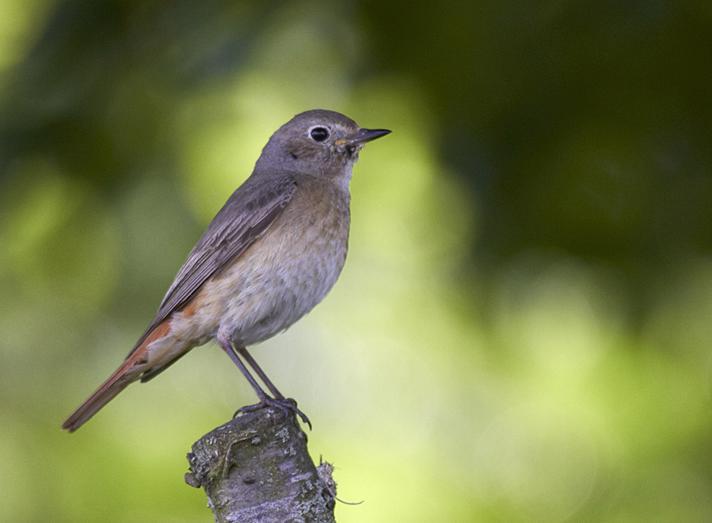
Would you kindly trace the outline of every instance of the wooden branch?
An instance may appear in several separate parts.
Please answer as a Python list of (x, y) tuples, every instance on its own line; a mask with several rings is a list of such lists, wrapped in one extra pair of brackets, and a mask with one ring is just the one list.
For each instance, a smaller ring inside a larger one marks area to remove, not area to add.
[(333, 512), (335, 503), (336, 487), (331, 475), (333, 468), (328, 462), (315, 466), (307, 450), (307, 436), (301, 429), (294, 415), (278, 408), (267, 407), (243, 413), (207, 434), (194, 443), (188, 457), (190, 470), (185, 476), (186, 483), (196, 488), (203, 487), (208, 497), (208, 503), (214, 514), (216, 522), (265, 523), (300, 522), (309, 523), (335, 523)]

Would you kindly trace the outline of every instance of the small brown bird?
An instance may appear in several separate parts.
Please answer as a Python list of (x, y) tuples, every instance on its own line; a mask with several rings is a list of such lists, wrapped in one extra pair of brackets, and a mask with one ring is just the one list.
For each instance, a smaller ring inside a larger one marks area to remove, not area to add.
[[(270, 404), (296, 411), (308, 423), (293, 401), (285, 399), (247, 351), (247, 346), (263, 341), (288, 328), (322, 300), (338, 278), (346, 258), (350, 219), (350, 199), (349, 184), (358, 153), (365, 143), (390, 133), (384, 129), (364, 129), (342, 114), (325, 110), (312, 110), (297, 115), (274, 133), (263, 150), (250, 177), (235, 191), (215, 217), (184, 263), (166, 294), (155, 317), (120, 367), (64, 422), (63, 428), (73, 432), (133, 381), (149, 381), (193, 348), (214, 339), (238, 367), (254, 389), (260, 401), (250, 409)], [(273, 395), (268, 395), (243, 363), (250, 366)]]

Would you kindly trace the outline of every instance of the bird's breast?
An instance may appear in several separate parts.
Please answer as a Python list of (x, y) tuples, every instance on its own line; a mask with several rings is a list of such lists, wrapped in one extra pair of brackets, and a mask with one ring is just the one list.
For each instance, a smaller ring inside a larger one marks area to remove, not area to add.
[(272, 226), (242, 255), (230, 266), (208, 284), (211, 288), (209, 293), (219, 297), (221, 316), (219, 329), (229, 335), (238, 344), (249, 345), (262, 341), (289, 327), (321, 301), (335, 283), (343, 267), (347, 251), (349, 224), (349, 195), (339, 188), (324, 188), (317, 187), (298, 193)]

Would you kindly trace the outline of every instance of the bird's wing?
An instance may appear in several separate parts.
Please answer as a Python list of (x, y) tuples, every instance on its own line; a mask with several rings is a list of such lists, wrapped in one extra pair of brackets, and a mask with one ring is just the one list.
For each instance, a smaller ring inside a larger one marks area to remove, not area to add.
[(185, 306), (204, 283), (236, 257), (240, 255), (266, 231), (291, 200), (297, 188), (294, 178), (288, 174), (279, 175), (251, 177), (235, 191), (215, 217), (204, 234), (190, 253), (163, 299), (155, 318), (144, 334), (137, 342), (135, 347), (139, 347), (152, 330), (174, 312)]

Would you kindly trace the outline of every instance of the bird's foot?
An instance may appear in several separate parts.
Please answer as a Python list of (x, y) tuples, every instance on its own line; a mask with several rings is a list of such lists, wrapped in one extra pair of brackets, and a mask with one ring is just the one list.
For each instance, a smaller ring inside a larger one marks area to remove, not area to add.
[(239, 409), (234, 413), (233, 417), (235, 417), (242, 413), (253, 412), (262, 408), (269, 407), (280, 409), (288, 415), (297, 415), (312, 431), (312, 425), (308, 417), (299, 409), (295, 400), (291, 398), (283, 398), (277, 399), (270, 397), (266, 397), (261, 399), (258, 403), (252, 405), (244, 406)]

